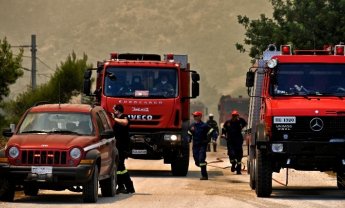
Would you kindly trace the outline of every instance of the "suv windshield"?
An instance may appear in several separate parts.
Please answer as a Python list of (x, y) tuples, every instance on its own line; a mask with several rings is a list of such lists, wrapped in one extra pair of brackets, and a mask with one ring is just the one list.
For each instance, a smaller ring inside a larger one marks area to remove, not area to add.
[(345, 64), (322, 64), (302, 63), (297, 64), (280, 64), (271, 78), (271, 94), (274, 95), (284, 96), (287, 95), (299, 95), (304, 96), (306, 95), (345, 96)]
[(89, 135), (93, 134), (93, 127), (90, 114), (82, 113), (67, 113), (41, 112), (35, 113), (28, 113), (24, 119), (19, 129), (19, 133), (61, 133), (72, 134)]
[(109, 67), (106, 71), (104, 93), (106, 96), (117, 97), (133, 97), (150, 98), (154, 97), (165, 98), (172, 98), (178, 96), (178, 82), (177, 73), (176, 69), (158, 68), (142, 68), (120, 67)]

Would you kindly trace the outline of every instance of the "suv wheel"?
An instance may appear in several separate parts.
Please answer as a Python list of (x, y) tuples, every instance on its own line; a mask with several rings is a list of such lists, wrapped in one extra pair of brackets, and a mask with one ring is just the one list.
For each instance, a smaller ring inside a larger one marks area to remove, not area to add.
[(39, 189), (37, 185), (38, 184), (28, 183), (24, 185), (24, 194), (28, 196), (36, 196), (38, 195)]
[(111, 167), (110, 177), (101, 181), (100, 182), (101, 192), (103, 197), (111, 197), (115, 196), (116, 192), (117, 180), (117, 176), (116, 171), (117, 173), (117, 167), (115, 163), (115, 161), (112, 168)]
[(15, 186), (12, 182), (5, 178), (0, 178), (0, 200), (3, 201), (12, 202), (14, 200), (15, 190)]
[(88, 202), (92, 203), (97, 202), (98, 198), (98, 175), (99, 177), (98, 167), (96, 164), (95, 166), (92, 177), (91, 177), (90, 181), (88, 181), (85, 185), (84, 183), (83, 190), (83, 200), (84, 202)]

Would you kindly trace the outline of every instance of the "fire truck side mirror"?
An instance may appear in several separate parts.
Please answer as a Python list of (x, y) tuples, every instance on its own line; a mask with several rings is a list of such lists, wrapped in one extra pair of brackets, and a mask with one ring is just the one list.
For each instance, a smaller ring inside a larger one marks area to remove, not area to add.
[(84, 79), (83, 89), (83, 93), (86, 95), (90, 95), (91, 81), (90, 79)]
[(254, 86), (255, 72), (251, 71), (248, 71), (246, 75), (246, 87), (252, 87)]
[(199, 83), (195, 81), (193, 81), (192, 84), (192, 98), (195, 98), (199, 96)]
[(197, 73), (193, 73), (191, 74), (192, 78), (191, 76), (193, 82), (198, 82), (200, 79), (200, 75)]

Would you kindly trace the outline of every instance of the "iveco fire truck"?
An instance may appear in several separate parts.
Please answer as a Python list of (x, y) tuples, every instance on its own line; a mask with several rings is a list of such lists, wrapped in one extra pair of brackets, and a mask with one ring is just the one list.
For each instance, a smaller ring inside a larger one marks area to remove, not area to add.
[[(164, 164), (171, 164), (172, 174), (178, 176), (184, 176), (188, 173), (189, 159), (189, 145), (187, 132), (190, 119), (190, 99), (199, 96), (199, 74), (195, 71), (190, 70), (190, 66), (187, 55), (166, 54), (161, 61), (161, 56), (156, 54), (150, 54), (112, 53), (110, 59), (102, 62), (98, 62), (96, 70), (97, 74), (95, 96), (97, 101), (109, 114), (113, 112), (113, 106), (117, 104), (122, 104), (125, 109), (124, 114), (128, 115), (130, 122), (130, 146), (129, 157), (136, 159), (164, 159)], [(91, 76), (92, 70), (87, 70), (84, 77), (84, 93), (90, 96)]]
[(275, 45), (269, 45), (263, 55), (247, 73), (246, 85), (249, 89), (250, 95), (250, 102), (248, 124), (248, 148), (249, 152), (248, 169), (250, 176), (250, 188), (255, 189), (257, 197), (269, 197), (272, 192), (272, 172), (279, 172), (282, 168), (286, 169), (288, 178), (288, 168), (305, 171), (334, 171), (337, 176), (337, 188), (345, 189), (345, 76), (345, 66), (344, 45), (328, 46), (321, 50), (294, 50), (293, 54), (290, 45), (282, 45), (278, 51)]

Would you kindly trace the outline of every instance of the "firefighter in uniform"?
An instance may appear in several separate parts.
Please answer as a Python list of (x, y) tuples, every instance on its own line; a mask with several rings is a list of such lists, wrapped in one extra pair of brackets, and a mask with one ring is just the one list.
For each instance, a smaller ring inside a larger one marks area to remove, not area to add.
[(116, 192), (117, 194), (122, 193), (135, 193), (134, 186), (127, 169), (126, 170), (125, 164), (125, 160), (127, 156), (129, 149), (129, 144), (130, 140), (129, 135), (129, 120), (127, 116), (123, 114), (124, 110), (124, 107), (120, 104), (118, 105), (114, 105), (113, 110), (114, 110), (114, 114), (112, 114), (115, 123), (113, 127), (114, 132), (116, 140), (116, 146), (119, 152), (119, 161), (117, 173), (118, 184), (118, 188)]
[(190, 141), (193, 140), (193, 144), (192, 148), (193, 152), (193, 156), (196, 166), (200, 167), (201, 168), (201, 172), (202, 178), (201, 176), (200, 180), (208, 180), (206, 156), (206, 149), (211, 137), (214, 130), (208, 125), (201, 120), (202, 118), (202, 113), (198, 111), (197, 111), (192, 114), (194, 118), (194, 123), (190, 125), (188, 132), (190, 136)]
[[(209, 114), (209, 118), (206, 123), (212, 128), (214, 129), (215, 133), (213, 135), (211, 142), (213, 147), (213, 151), (216, 152), (217, 152), (217, 139), (219, 134), (219, 130), (217, 122), (214, 120), (214, 116), (211, 112), (211, 114)], [(207, 147), (207, 151), (211, 152), (211, 144), (209, 143)]]
[(243, 143), (243, 139), (242, 130), (247, 124), (247, 123), (244, 119), (240, 117), (238, 112), (235, 110), (233, 111), (232, 112), (232, 118), (226, 121), (223, 126), (222, 131), (222, 137), (226, 139), (227, 143), (228, 155), (230, 160), (231, 166), (231, 172), (235, 172), (235, 170), (237, 174), (241, 174), (241, 162), (243, 155), (243, 149), (242, 147)]

